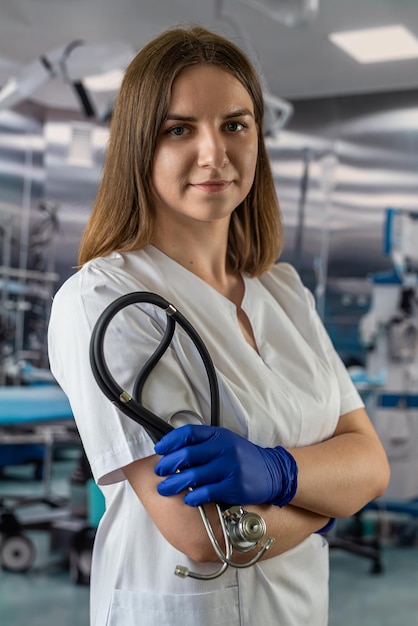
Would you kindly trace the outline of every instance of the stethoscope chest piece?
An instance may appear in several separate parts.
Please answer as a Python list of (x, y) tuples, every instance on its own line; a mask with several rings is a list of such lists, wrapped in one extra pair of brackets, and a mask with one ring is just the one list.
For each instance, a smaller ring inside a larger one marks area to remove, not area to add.
[(255, 513), (244, 511), (241, 506), (231, 506), (223, 513), (226, 521), (229, 536), (232, 544), (235, 549), (240, 552), (247, 552), (255, 548), (265, 535), (266, 531), (266, 524), (262, 517)]

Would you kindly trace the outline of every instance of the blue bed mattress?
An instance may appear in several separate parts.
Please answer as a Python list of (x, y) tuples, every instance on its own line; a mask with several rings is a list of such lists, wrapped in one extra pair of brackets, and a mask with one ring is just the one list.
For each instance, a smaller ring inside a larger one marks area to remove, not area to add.
[(38, 422), (73, 418), (72, 413), (67, 396), (64, 393), (57, 385), (49, 385), (0, 387), (0, 426), (8, 426), (29, 424), (32, 422)]

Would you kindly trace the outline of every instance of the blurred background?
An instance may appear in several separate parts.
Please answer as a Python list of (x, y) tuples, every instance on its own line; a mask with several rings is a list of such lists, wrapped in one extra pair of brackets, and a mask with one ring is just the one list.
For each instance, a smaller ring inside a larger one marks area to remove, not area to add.
[[(285, 224), (286, 239), (282, 259), (292, 262), (315, 295), (319, 314), (361, 393), (388, 452), (393, 476), (387, 495), (353, 519), (341, 521), (331, 537), (331, 624), (418, 624), (417, 582), (418, 448), (418, 330), (416, 286), (418, 251), (416, 227), (418, 214), (418, 4), (412, 0), (170, 0), (0, 0), (0, 471), (0, 611), (8, 624), (44, 624), (48, 610), (53, 623), (69, 619), (87, 625), (89, 555), (102, 504), (92, 484), (67, 402), (49, 374), (45, 339), (52, 295), (75, 270), (79, 241), (100, 179), (112, 110), (124, 69), (138, 50), (160, 31), (178, 24), (197, 23), (213, 29), (235, 42), (251, 57), (262, 77), (267, 108), (265, 134)], [(56, 594), (51, 593), (51, 571), (58, 582)]]

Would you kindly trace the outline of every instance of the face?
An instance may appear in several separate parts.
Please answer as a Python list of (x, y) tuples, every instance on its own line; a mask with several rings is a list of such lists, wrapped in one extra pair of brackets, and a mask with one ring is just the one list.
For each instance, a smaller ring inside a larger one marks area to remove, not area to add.
[(167, 117), (161, 128), (153, 161), (152, 178), (154, 201), (157, 221), (160, 225), (199, 224), (221, 220), (228, 224), (231, 214), (249, 193), (254, 179), (258, 146), (258, 131), (254, 116), (254, 106), (250, 95), (239, 81), (231, 74), (218, 67), (206, 65), (184, 69), (174, 82)]

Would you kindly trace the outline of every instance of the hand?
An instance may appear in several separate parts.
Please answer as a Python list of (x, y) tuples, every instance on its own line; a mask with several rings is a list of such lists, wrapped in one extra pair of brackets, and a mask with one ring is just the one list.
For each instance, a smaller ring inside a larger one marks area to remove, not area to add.
[(155, 467), (155, 473), (160, 476), (169, 476), (158, 485), (158, 492), (166, 497), (190, 489), (183, 500), (188, 504), (194, 506), (212, 502), (240, 505), (267, 503), (283, 506), (293, 500), (297, 487), (297, 465), (292, 455), (282, 447), (264, 448), (254, 444), (226, 428), (198, 425), (185, 425), (168, 433), (155, 446), (155, 452), (163, 457)]

